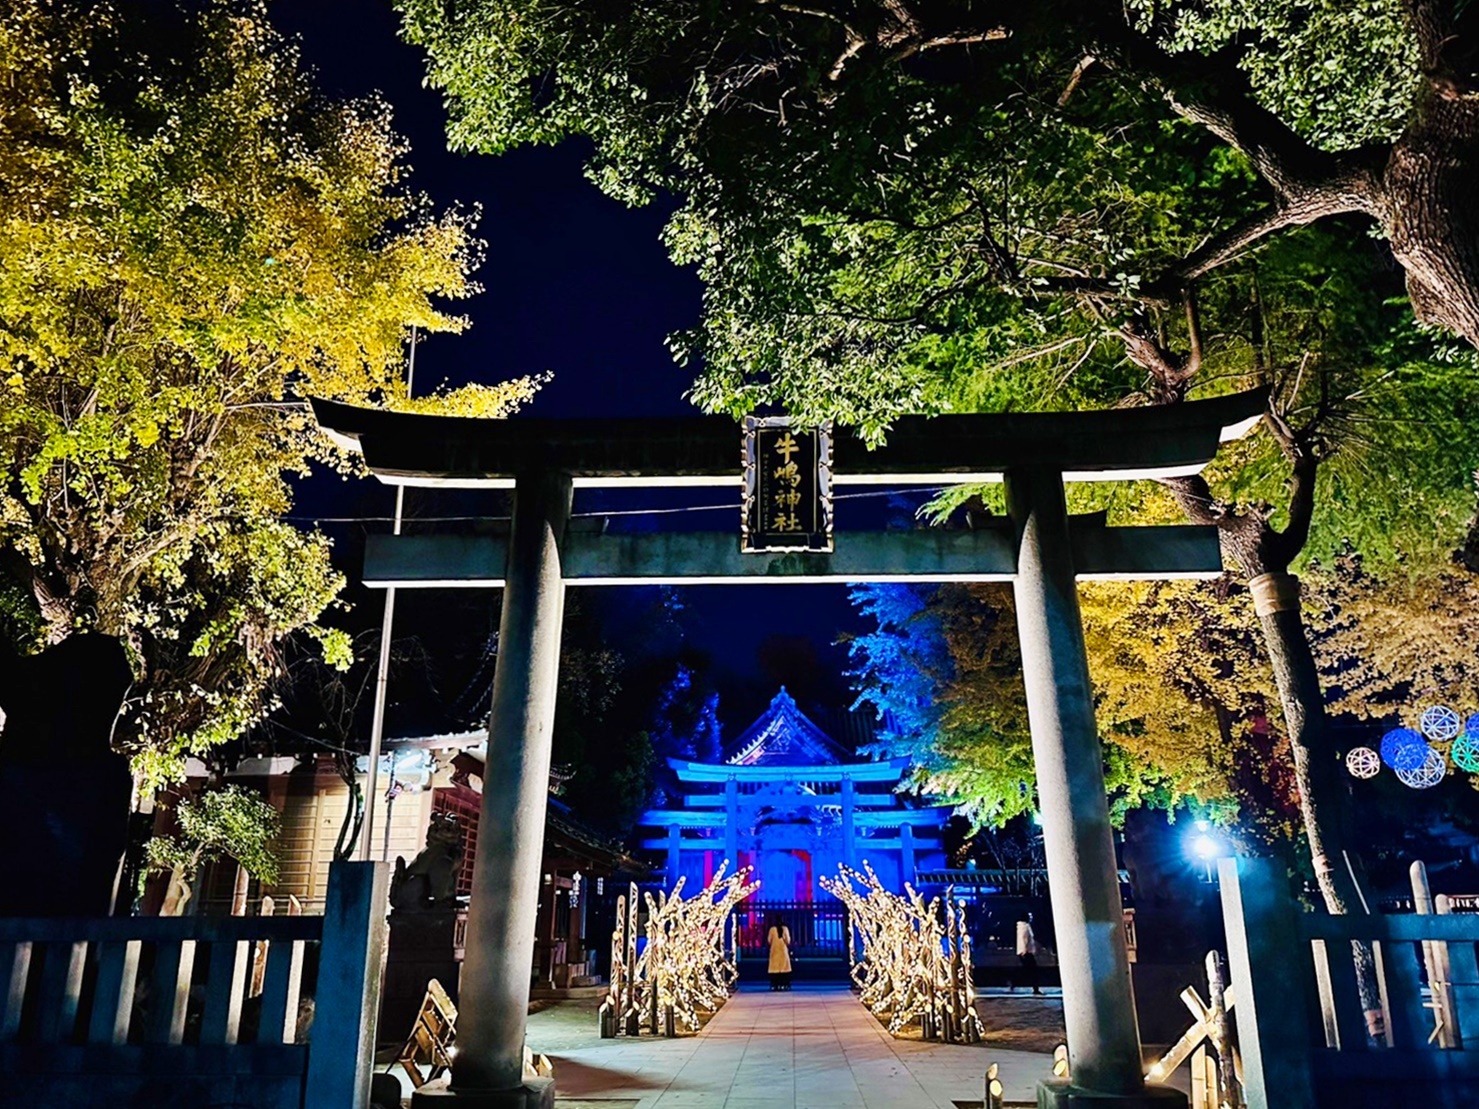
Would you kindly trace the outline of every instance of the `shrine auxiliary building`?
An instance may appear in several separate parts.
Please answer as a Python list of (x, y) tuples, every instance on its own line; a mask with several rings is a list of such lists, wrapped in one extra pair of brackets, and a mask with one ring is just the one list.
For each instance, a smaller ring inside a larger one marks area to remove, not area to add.
[(754, 909), (783, 908), (800, 944), (827, 948), (831, 929), (820, 923), (835, 918), (839, 905), (819, 888), (818, 877), (835, 877), (840, 863), (859, 868), (866, 860), (886, 886), (899, 893), (917, 870), (944, 866), (942, 831), (950, 813), (946, 807), (908, 808), (895, 789), (908, 768), (908, 760), (860, 761), (805, 716), (783, 687), (766, 710), (731, 746), (731, 752), (721, 764), (668, 759), (680, 786), (674, 807), (647, 810), (640, 823), (662, 834), (642, 840), (644, 849), (665, 853), (667, 885), (684, 876), (690, 889), (707, 881), (726, 858), (734, 865), (753, 866), (762, 883)]

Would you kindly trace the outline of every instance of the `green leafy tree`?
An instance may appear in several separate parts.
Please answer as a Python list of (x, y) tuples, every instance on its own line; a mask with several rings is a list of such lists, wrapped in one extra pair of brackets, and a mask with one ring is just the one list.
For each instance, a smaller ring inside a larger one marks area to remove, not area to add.
[[(853, 638), (849, 644), (860, 701), (874, 706), (885, 726), (870, 752), (879, 757), (908, 757), (913, 767), (911, 783), (922, 792), (950, 798), (978, 826), (998, 826), (1037, 808), (1034, 773), (1016, 625), (1009, 594), (1001, 586), (876, 584), (855, 587), (851, 597), (861, 614), (876, 621), (876, 630)], [(1144, 618), (1134, 603), (1115, 605), (1125, 594), (1106, 591), (1085, 596), (1085, 621), (1105, 755), (1106, 783), (1116, 821), (1132, 808), (1148, 805), (1169, 809), (1185, 801), (1222, 818), (1237, 811), (1225, 747), (1214, 723), (1189, 711), (1187, 698), (1173, 695), (1166, 712), (1148, 706), (1144, 698), (1166, 675), (1147, 674), (1141, 658), (1125, 659), (1130, 650), (1105, 612), (1117, 609), (1138, 622)]]
[[(1189, 285), (1292, 229), (1353, 214), (1372, 223), (1402, 267), (1419, 319), (1479, 343), (1479, 230), (1468, 195), (1479, 151), (1474, 10), (1454, 0), (1385, 0), (1355, 8), (1306, 0), (1140, 0), (1127, 7), (1063, 0), (1009, 10), (952, 0), (701, 4), (680, 0), (595, 4), (538, 0), (399, 0), (407, 38), (428, 48), (431, 82), (447, 91), (455, 144), (491, 152), (583, 134), (596, 144), (590, 174), (613, 194), (640, 201), (665, 188), (684, 199), (668, 230), (676, 257), (699, 267), (708, 288), (703, 332), (692, 341), (708, 369), (697, 395), (707, 405), (748, 411), (759, 398), (879, 430), (890, 414), (944, 403), (945, 396), (896, 356), (899, 326), (947, 336), (978, 312), (981, 290), (1006, 288), (1022, 298), (1056, 294), (1177, 307)], [(1220, 165), (1237, 169), (1238, 182), (1204, 172)]]
[(190, 886), (205, 864), (223, 857), (235, 859), (252, 877), (270, 885), (278, 878), (278, 860), (272, 845), (280, 831), (280, 816), (274, 807), (253, 793), (238, 786), (227, 786), (202, 793), (198, 798), (181, 800), (174, 811), (179, 829), (172, 835), (152, 837), (145, 846), (146, 873), (169, 872), (172, 880), (162, 915), (179, 915), (192, 895)]
[[(348, 465), (318, 433), (302, 399), (309, 395), (394, 404), (403, 401), (402, 360), (408, 328), (455, 332), (466, 322), (435, 307), (435, 299), (467, 296), (480, 250), (467, 212), (436, 212), (406, 184), (405, 150), (381, 101), (332, 102), (317, 95), (292, 43), (273, 30), (258, 2), (218, 0), (189, 9), (19, 0), (0, 12), (0, 565), (30, 606), (16, 614), (44, 644), (88, 628), (124, 638), (140, 676), (118, 735), (146, 782), (179, 776), (184, 756), (235, 737), (266, 708), (280, 641), (297, 630), (317, 638), (333, 662), (347, 662), (347, 640), (315, 622), (341, 586), (325, 536), (283, 523), (294, 479), (317, 460)], [(504, 415), (539, 384), (525, 379), (442, 398), (454, 410)]]

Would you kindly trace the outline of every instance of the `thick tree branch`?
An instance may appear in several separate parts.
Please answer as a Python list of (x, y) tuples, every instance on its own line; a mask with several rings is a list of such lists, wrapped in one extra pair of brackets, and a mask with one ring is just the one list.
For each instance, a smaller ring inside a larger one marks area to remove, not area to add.
[(1261, 243), (1268, 236), (1289, 227), (1304, 225), (1325, 217), (1352, 211), (1366, 211), (1366, 207), (1348, 203), (1352, 198), (1338, 191), (1327, 195), (1307, 194), (1300, 203), (1281, 204), (1253, 215), (1212, 237), (1154, 281), (1151, 288), (1167, 294), (1238, 258)]
[(1318, 459), (1314, 451), (1305, 450), (1294, 459), (1290, 488), (1289, 521), (1283, 531), (1274, 533), (1269, 545), (1273, 554), (1285, 569), (1303, 549), (1308, 540), (1315, 506)]

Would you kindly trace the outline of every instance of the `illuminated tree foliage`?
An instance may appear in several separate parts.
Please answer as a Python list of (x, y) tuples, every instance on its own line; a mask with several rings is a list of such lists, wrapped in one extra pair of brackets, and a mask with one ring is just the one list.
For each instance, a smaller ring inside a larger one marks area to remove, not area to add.
[(1408, 577), (1383, 577), (1370, 571), (1357, 554), (1346, 554), (1327, 571), (1308, 574), (1309, 596), (1307, 602), (1315, 657), (1325, 681), (1330, 709), (1377, 721), (1396, 715), (1412, 721), (1429, 704), (1449, 704), (1466, 716), (1479, 706), (1479, 576), (1457, 566), (1438, 566)]
[[(406, 185), (405, 149), (382, 102), (333, 103), (317, 96), (293, 46), (270, 27), (257, 3), (214, 0), (191, 12), (137, 5), (126, 15), (106, 4), (14, 0), (0, 12), (0, 539), (5, 576), (29, 602), (13, 614), (44, 642), (90, 628), (125, 639), (139, 674), (118, 739), (153, 782), (178, 774), (183, 754), (232, 738), (263, 711), (279, 641), (297, 629), (319, 638), (332, 659), (344, 662), (347, 643), (315, 622), (342, 584), (329, 563), (328, 540), (279, 520), (291, 504), (290, 480), (317, 459), (343, 462), (318, 435), (301, 399), (309, 395), (397, 403), (407, 328), (458, 330), (465, 322), (434, 307), (433, 298), (466, 296), (480, 249), (466, 212), (436, 212)], [(523, 380), (450, 398), (459, 412), (506, 413), (538, 384)]]
[[(894, 583), (856, 586), (851, 598), (861, 614), (876, 622), (876, 629), (849, 641), (859, 702), (873, 706), (883, 725), (870, 753), (881, 758), (906, 757), (912, 762), (911, 785), (923, 793), (949, 798), (977, 825), (998, 825), (1036, 808), (1032, 756), (1015, 623), (1008, 590), (994, 585), (920, 586)], [(1107, 780), (1114, 819), (1143, 804), (1171, 807), (1182, 799), (1201, 801), (1209, 810), (1225, 803), (1230, 793), (1213, 734), (1186, 723), (1185, 701), (1164, 717), (1148, 716), (1132, 678), (1097, 687)], [(1085, 624), (1092, 640), (1096, 624), (1091, 607)]]

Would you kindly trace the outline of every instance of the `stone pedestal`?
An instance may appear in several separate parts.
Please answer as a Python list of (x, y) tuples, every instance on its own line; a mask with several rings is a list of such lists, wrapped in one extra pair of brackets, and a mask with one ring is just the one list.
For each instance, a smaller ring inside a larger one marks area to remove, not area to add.
[(555, 1102), (554, 1080), (546, 1078), (531, 1078), (514, 1088), (503, 1090), (452, 1090), (416, 1091), (412, 1098), (412, 1109), (553, 1109)]
[(459, 1001), (458, 989), (460, 969), (454, 944), (458, 913), (452, 910), (398, 910), (391, 913), (380, 1025), (382, 1041), (400, 1041), (410, 1034), (431, 979), (437, 979), (455, 1004)]
[(1163, 1086), (1146, 1086), (1136, 1093), (1116, 1094), (1081, 1089), (1062, 1079), (1049, 1079), (1039, 1084), (1037, 1091), (1037, 1109), (1184, 1109), (1188, 1104), (1187, 1096), (1179, 1090)]

